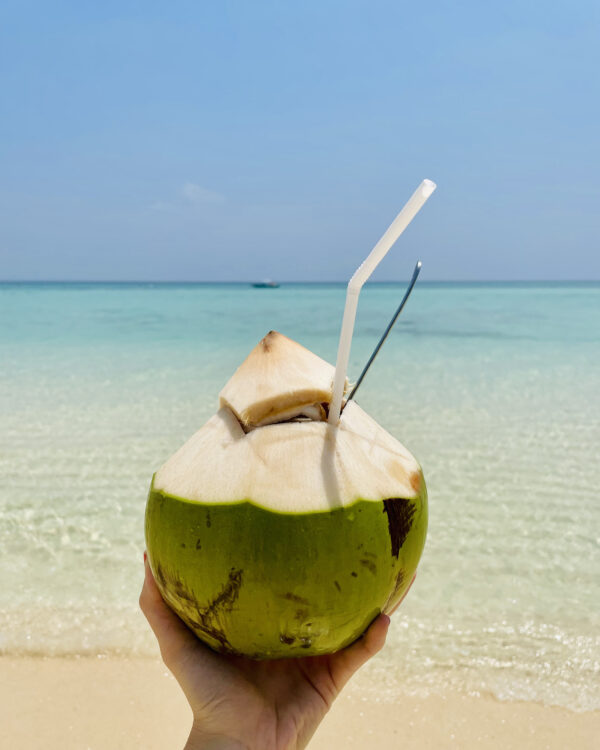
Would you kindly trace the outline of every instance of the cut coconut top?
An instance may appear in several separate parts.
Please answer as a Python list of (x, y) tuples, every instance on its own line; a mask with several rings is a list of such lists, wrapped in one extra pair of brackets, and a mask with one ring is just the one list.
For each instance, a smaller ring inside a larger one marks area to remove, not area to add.
[(300, 345), (272, 330), (252, 351), (220, 393), (220, 410), (167, 461), (154, 477), (154, 489), (191, 501), (210, 503), (234, 503), (246, 501), (280, 512), (315, 512), (348, 505), (360, 499), (376, 501), (387, 498), (411, 498), (420, 493), (421, 473), (417, 462), (405, 448), (352, 401), (347, 404), (337, 426), (327, 424), (325, 409), (332, 396), (333, 366)]
[(331, 402), (335, 368), (330, 364), (296, 342), (275, 331), (270, 331), (250, 353), (221, 391), (219, 402), (220, 407), (229, 407), (245, 429), (280, 422), (304, 415), (311, 419), (325, 419), (326, 415), (321, 405)]
[(274, 511), (295, 513), (321, 511), (348, 505), (360, 499), (377, 501), (387, 498), (412, 498), (419, 494), (421, 486), (421, 470), (413, 456), (354, 402), (348, 402), (338, 426), (333, 427), (322, 421), (290, 422), (265, 426), (245, 433), (234, 413), (227, 407), (221, 408), (154, 476), (154, 489), (192, 501), (218, 504), (250, 501)]

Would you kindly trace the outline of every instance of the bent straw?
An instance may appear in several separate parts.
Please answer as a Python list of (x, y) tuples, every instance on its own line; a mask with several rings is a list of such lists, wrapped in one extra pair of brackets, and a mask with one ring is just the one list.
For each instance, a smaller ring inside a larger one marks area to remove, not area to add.
[(362, 288), (377, 266), (394, 244), (436, 188), (436, 184), (426, 178), (419, 186), (376, 245), (354, 273), (347, 286), (347, 292), (337, 356), (332, 399), (329, 411), (328, 422), (332, 425), (337, 425), (339, 420), (356, 313), (359, 295)]

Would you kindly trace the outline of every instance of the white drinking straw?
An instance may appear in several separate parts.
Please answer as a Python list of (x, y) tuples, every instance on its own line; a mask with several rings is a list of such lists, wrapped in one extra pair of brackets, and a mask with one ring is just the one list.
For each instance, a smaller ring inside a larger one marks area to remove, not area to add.
[(338, 425), (349, 358), (359, 294), (363, 285), (415, 216), (436, 188), (436, 184), (426, 178), (419, 186), (376, 245), (354, 273), (348, 284), (341, 332), (338, 349), (332, 399), (329, 411), (328, 422), (332, 425)]

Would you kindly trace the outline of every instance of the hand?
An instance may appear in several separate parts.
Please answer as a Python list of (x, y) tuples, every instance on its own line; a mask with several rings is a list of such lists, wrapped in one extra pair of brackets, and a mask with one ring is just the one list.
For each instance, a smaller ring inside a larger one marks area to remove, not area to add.
[(345, 649), (330, 655), (263, 661), (216, 653), (200, 641), (164, 603), (145, 556), (145, 579), (140, 598), (140, 606), (157, 638), (163, 660), (180, 685), (192, 709), (193, 725), (185, 750), (299, 750), (305, 747), (342, 688), (359, 668), (384, 646), (390, 619), (385, 615), (379, 615), (360, 639)]

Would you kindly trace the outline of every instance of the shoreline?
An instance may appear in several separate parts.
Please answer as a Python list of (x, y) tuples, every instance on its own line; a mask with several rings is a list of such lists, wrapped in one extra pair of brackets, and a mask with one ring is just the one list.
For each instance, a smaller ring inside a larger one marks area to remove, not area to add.
[[(0, 704), (3, 708), (3, 719), (0, 723), (0, 746), (26, 750), (42, 746), (47, 750), (134, 750), (178, 750), (184, 746), (191, 723), (191, 713), (175, 680), (157, 657), (76, 656), (64, 657), (0, 656)], [(476, 747), (480, 750), (507, 748), (565, 750), (593, 750), (600, 734), (600, 711), (582, 712), (530, 702), (502, 702), (490, 696), (474, 697), (455, 691), (425, 697), (402, 695), (393, 700), (374, 697), (368, 678), (359, 672), (341, 694), (308, 746), (309, 750), (335, 750), (348, 747), (364, 750), (429, 750)]]

